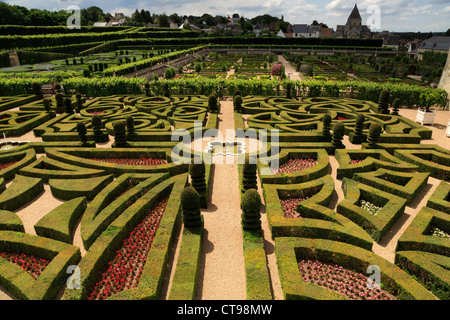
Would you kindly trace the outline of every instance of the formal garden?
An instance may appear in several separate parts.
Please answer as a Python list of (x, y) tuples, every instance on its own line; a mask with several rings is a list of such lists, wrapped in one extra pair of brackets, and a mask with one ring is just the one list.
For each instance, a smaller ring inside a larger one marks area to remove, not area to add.
[[(36, 300), (124, 300), (147, 299), (182, 300), (230, 299), (265, 300), (305, 299), (332, 300), (448, 300), (450, 287), (450, 142), (441, 127), (421, 124), (412, 115), (419, 107), (436, 114), (436, 123), (448, 118), (447, 93), (419, 80), (386, 81), (387, 76), (375, 69), (369, 55), (345, 62), (350, 53), (324, 55), (304, 53), (300, 59), (286, 52), (288, 44), (278, 43), (279, 51), (263, 53), (245, 52), (224, 52), (198, 38), (190, 39), (191, 33), (182, 31), (177, 48), (171, 48), (169, 34), (159, 35), (151, 43), (137, 35), (124, 39), (112, 36), (100, 44), (96, 35), (91, 33), (77, 55), (6, 68), (0, 82), (0, 295), (1, 299)], [(46, 52), (30, 37), (16, 35), (16, 46), (33, 48), (33, 52)], [(48, 47), (61, 52), (67, 38), (83, 39), (59, 34)], [(288, 78), (286, 68), (297, 68), (306, 78), (299, 80)], [(307, 76), (306, 63), (311, 64), (315, 74)], [(162, 75), (151, 71), (165, 64)], [(35, 72), (47, 62), (52, 68)], [(396, 61), (388, 54), (384, 63)], [(133, 76), (149, 69), (147, 76)], [(401, 60), (398, 68), (412, 63)], [(376, 73), (380, 80), (369, 78)], [(354, 70), (351, 80), (347, 71)]]

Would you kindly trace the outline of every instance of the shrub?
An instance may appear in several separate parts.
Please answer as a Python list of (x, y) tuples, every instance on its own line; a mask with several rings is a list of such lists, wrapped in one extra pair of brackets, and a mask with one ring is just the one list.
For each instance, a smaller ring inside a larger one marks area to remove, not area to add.
[(398, 113), (400, 105), (400, 100), (399, 98), (395, 98), (392, 104), (392, 106), (393, 110), (391, 114), (396, 115), (398, 115)]
[(198, 158), (193, 158), (189, 166), (189, 173), (191, 177), (191, 183), (192, 187), (196, 190), (199, 195), (201, 199), (201, 203), (202, 207), (207, 207), (206, 200), (206, 192), (207, 188), (205, 176), (206, 171), (205, 166), (202, 160)]
[(200, 226), (202, 222), (201, 218), (200, 209), (200, 199), (199, 195), (193, 187), (189, 186), (185, 187), (180, 196), (182, 210), (183, 216), (183, 221), (186, 227), (191, 228)]
[(313, 70), (311, 66), (312, 65), (307, 64), (304, 64), (300, 65), (299, 71), (303, 74), (309, 76), (313, 76)]
[(40, 99), (42, 99), (43, 96), (42, 91), (41, 85), (36, 82), (33, 82), (32, 85), (32, 90), (35, 95)]
[(359, 137), (363, 135), (363, 127), (365, 120), (365, 116), (362, 114), (358, 114), (355, 121), (355, 135)]
[(213, 112), (218, 111), (218, 104), (217, 97), (215, 93), (212, 93), (208, 98), (208, 106), (211, 112)]
[(120, 120), (115, 122), (114, 121), (113, 127), (115, 142), (114, 140), (113, 146), (118, 148), (125, 147), (127, 146), (126, 133), (125, 125), (124, 121)]
[(381, 91), (379, 98), (378, 105), (379, 111), (383, 114), (389, 114), (389, 110), (388, 107), (390, 96), (390, 92), (386, 89), (385, 89)]
[(126, 125), (127, 135), (133, 135), (135, 132), (134, 124), (134, 120), (132, 116), (131, 117), (130, 115), (126, 117)]
[(87, 138), (86, 133), (87, 135), (87, 130), (84, 122), (80, 121), (78, 121), (77, 124), (77, 131), (81, 141), (83, 145), (87, 143)]
[(323, 127), (322, 134), (327, 138), (327, 142), (331, 140), (331, 132), (330, 134), (332, 118), (331, 117), (329, 114), (325, 114), (322, 119)]
[(72, 102), (70, 98), (65, 98), (64, 101), (65, 112), (69, 114), (72, 114), (73, 113)]
[(260, 221), (261, 215), (260, 211), (261, 209), (261, 199), (259, 193), (254, 189), (248, 189), (244, 194), (241, 201), (241, 208), (243, 212), (241, 216), (242, 218), (242, 225), (245, 230), (261, 230), (261, 219)]
[(64, 109), (64, 98), (62, 94), (62, 93), (59, 92), (55, 94), (56, 106), (56, 112), (58, 113), (62, 113)]
[(334, 148), (340, 149), (344, 149), (345, 147), (343, 143), (342, 142), (345, 132), (345, 128), (343, 124), (340, 121), (336, 123), (333, 129), (333, 133), (332, 144)]
[(372, 123), (369, 128), (368, 145), (369, 148), (371, 148), (375, 146), (375, 145), (379, 140), (382, 130), (381, 125), (378, 123)]
[(44, 101), (43, 102), (44, 108), (46, 112), (50, 112), (51, 110), (51, 100), (47, 98), (46, 98), (42, 100)]
[(92, 116), (91, 120), (91, 124), (94, 132), (94, 136), (98, 136), (102, 134), (101, 128), (102, 124), (101, 117), (97, 114), (96, 114)]
[[(243, 165), (243, 178), (241, 192), (245, 193), (248, 189), (253, 189), (257, 190), (257, 166), (255, 159), (250, 157), (247, 154), (245, 158), (245, 162)], [(256, 163), (251, 163), (254, 162)]]
[(236, 112), (242, 112), (242, 97), (240, 95), (236, 95), (235, 97), (234, 95), (233, 104), (234, 108)]

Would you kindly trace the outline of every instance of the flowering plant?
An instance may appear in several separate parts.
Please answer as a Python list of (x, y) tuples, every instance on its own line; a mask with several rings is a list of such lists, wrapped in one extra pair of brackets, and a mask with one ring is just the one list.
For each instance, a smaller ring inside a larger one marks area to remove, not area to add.
[(314, 283), (324, 288), (338, 293), (352, 300), (393, 300), (396, 298), (384, 290), (379, 289), (374, 286), (371, 289), (367, 284), (368, 277), (362, 274), (335, 264), (329, 264), (316, 260), (301, 260), (298, 264), (299, 270), (303, 281)]
[(101, 274), (101, 279), (95, 284), (94, 288), (89, 297), (89, 300), (99, 300), (106, 299), (111, 296), (124, 290), (138, 286), (145, 263), (157, 230), (169, 198), (165, 198), (152, 208), (148, 214), (139, 225), (132, 230), (127, 238), (123, 241), (122, 246), (115, 254), (112, 259), (108, 264), (107, 270)]
[(317, 161), (313, 159), (307, 159), (298, 158), (294, 159), (290, 159), (286, 162), (285, 163), (280, 165), (278, 169), (275, 169), (271, 168), (271, 170), (275, 173), (290, 173), (307, 169), (308, 168), (312, 167), (317, 164)]
[(376, 215), (382, 208), (375, 205), (368, 201), (361, 199), (360, 202), (360, 207), (367, 211), (368, 212), (373, 215)]
[(163, 165), (168, 163), (165, 159), (153, 158), (148, 158), (142, 157), (140, 158), (93, 158), (92, 160), (111, 163), (126, 165), (143, 166)]
[(1, 257), (17, 265), (23, 269), (28, 273), (35, 279), (37, 279), (46, 267), (50, 262), (49, 260), (41, 258), (35, 256), (22, 253), (19, 254), (15, 253), (4, 252), (0, 252), (0, 257)]

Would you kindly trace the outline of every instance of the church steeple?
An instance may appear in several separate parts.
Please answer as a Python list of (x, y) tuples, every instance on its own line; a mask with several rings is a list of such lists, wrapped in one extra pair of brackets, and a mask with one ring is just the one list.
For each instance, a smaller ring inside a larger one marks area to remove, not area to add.
[(349, 19), (361, 19), (361, 17), (357, 6), (356, 3), (349, 17)]

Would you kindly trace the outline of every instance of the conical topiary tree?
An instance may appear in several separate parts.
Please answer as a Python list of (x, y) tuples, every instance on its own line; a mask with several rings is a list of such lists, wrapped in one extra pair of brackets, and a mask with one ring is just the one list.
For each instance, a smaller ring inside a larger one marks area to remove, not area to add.
[(241, 208), (243, 212), (241, 216), (242, 220), (242, 226), (244, 230), (252, 230), (256, 231), (261, 230), (261, 198), (258, 192), (254, 189), (248, 189), (243, 195), (241, 201)]
[(285, 93), (286, 93), (286, 97), (287, 99), (291, 99), (292, 97), (292, 87), (291, 82), (288, 81), (286, 84)]
[(367, 141), (368, 143), (368, 147), (371, 148), (375, 147), (375, 145), (379, 140), (382, 130), (381, 124), (379, 123), (372, 123), (369, 128), (369, 133)]
[(245, 162), (243, 164), (243, 170), (242, 185), (241, 192), (245, 193), (248, 189), (253, 189), (257, 190), (258, 189), (257, 184), (257, 167), (256, 160), (254, 157), (250, 157), (249, 158), (248, 153), (245, 158)]
[(86, 126), (84, 122), (78, 120), (76, 128), (81, 141), (82, 145), (86, 145), (87, 143), (87, 135), (86, 137), (87, 131)]
[(354, 144), (359, 144), (366, 140), (364, 139), (366, 138), (363, 132), (364, 127), (365, 117), (362, 113), (358, 114), (355, 121), (355, 125), (354, 132), (350, 134), (349, 139), (350, 137), (350, 142)]
[(83, 99), (81, 94), (79, 93), (77, 93), (76, 96), (76, 112), (79, 113), (83, 107)]
[(65, 113), (71, 114), (73, 113), (72, 102), (70, 98), (65, 98), (64, 101), (64, 107)]
[(205, 176), (206, 172), (204, 163), (200, 157), (193, 157), (189, 166), (189, 173), (191, 177), (191, 183), (192, 187), (196, 190), (199, 195), (202, 207), (205, 208), (207, 207), (207, 198), (206, 193), (207, 189), (206, 180)]
[(42, 87), (41, 85), (36, 82), (33, 82), (32, 85), (32, 90), (34, 94), (39, 98), (37, 99), (41, 99), (43, 98)]
[(218, 111), (218, 102), (217, 97), (215, 93), (212, 93), (208, 98), (208, 105), (210, 112), (214, 112)]
[(380, 113), (385, 114), (389, 114), (389, 105), (390, 93), (387, 89), (383, 89), (380, 94), (378, 104), (378, 109)]
[(322, 119), (323, 127), (322, 131), (322, 135), (326, 137), (327, 139), (327, 141), (331, 141), (331, 138), (332, 136), (330, 132), (331, 128), (331, 124), (332, 120), (331, 116), (329, 114), (325, 114)]
[(126, 127), (127, 135), (131, 135), (135, 134), (134, 119), (131, 115), (130, 115), (126, 117)]
[(233, 102), (234, 110), (237, 112), (242, 112), (242, 97), (240, 95), (236, 95), (235, 97), (234, 95)]
[(56, 112), (58, 113), (62, 113), (64, 110), (64, 95), (63, 97), (62, 93), (59, 92), (55, 94), (56, 106)]
[(333, 147), (337, 149), (341, 149), (345, 148), (345, 146), (342, 142), (343, 138), (345, 134), (345, 128), (342, 122), (338, 121), (334, 126), (333, 131), (332, 143)]
[(184, 225), (188, 228), (194, 228), (198, 227), (202, 225), (202, 219), (200, 211), (200, 199), (199, 195), (195, 189), (190, 186), (186, 186), (181, 193), (180, 198), (181, 205)]
[(107, 133), (102, 131), (102, 123), (101, 116), (97, 114), (94, 114), (91, 119), (91, 124), (93, 131), (94, 137), (94, 141), (97, 142), (104, 142), (108, 141), (108, 135)]
[(395, 98), (392, 104), (393, 111), (390, 113), (393, 115), (397, 115), (400, 113), (398, 113), (400, 105), (400, 100), (399, 98)]
[(123, 120), (119, 120), (113, 123), (113, 131), (115, 140), (112, 146), (118, 148), (127, 147), (127, 143), (126, 134), (125, 124)]
[(44, 110), (47, 112), (50, 112), (51, 110), (51, 103), (52, 105), (51, 99), (47, 98), (43, 99)]

